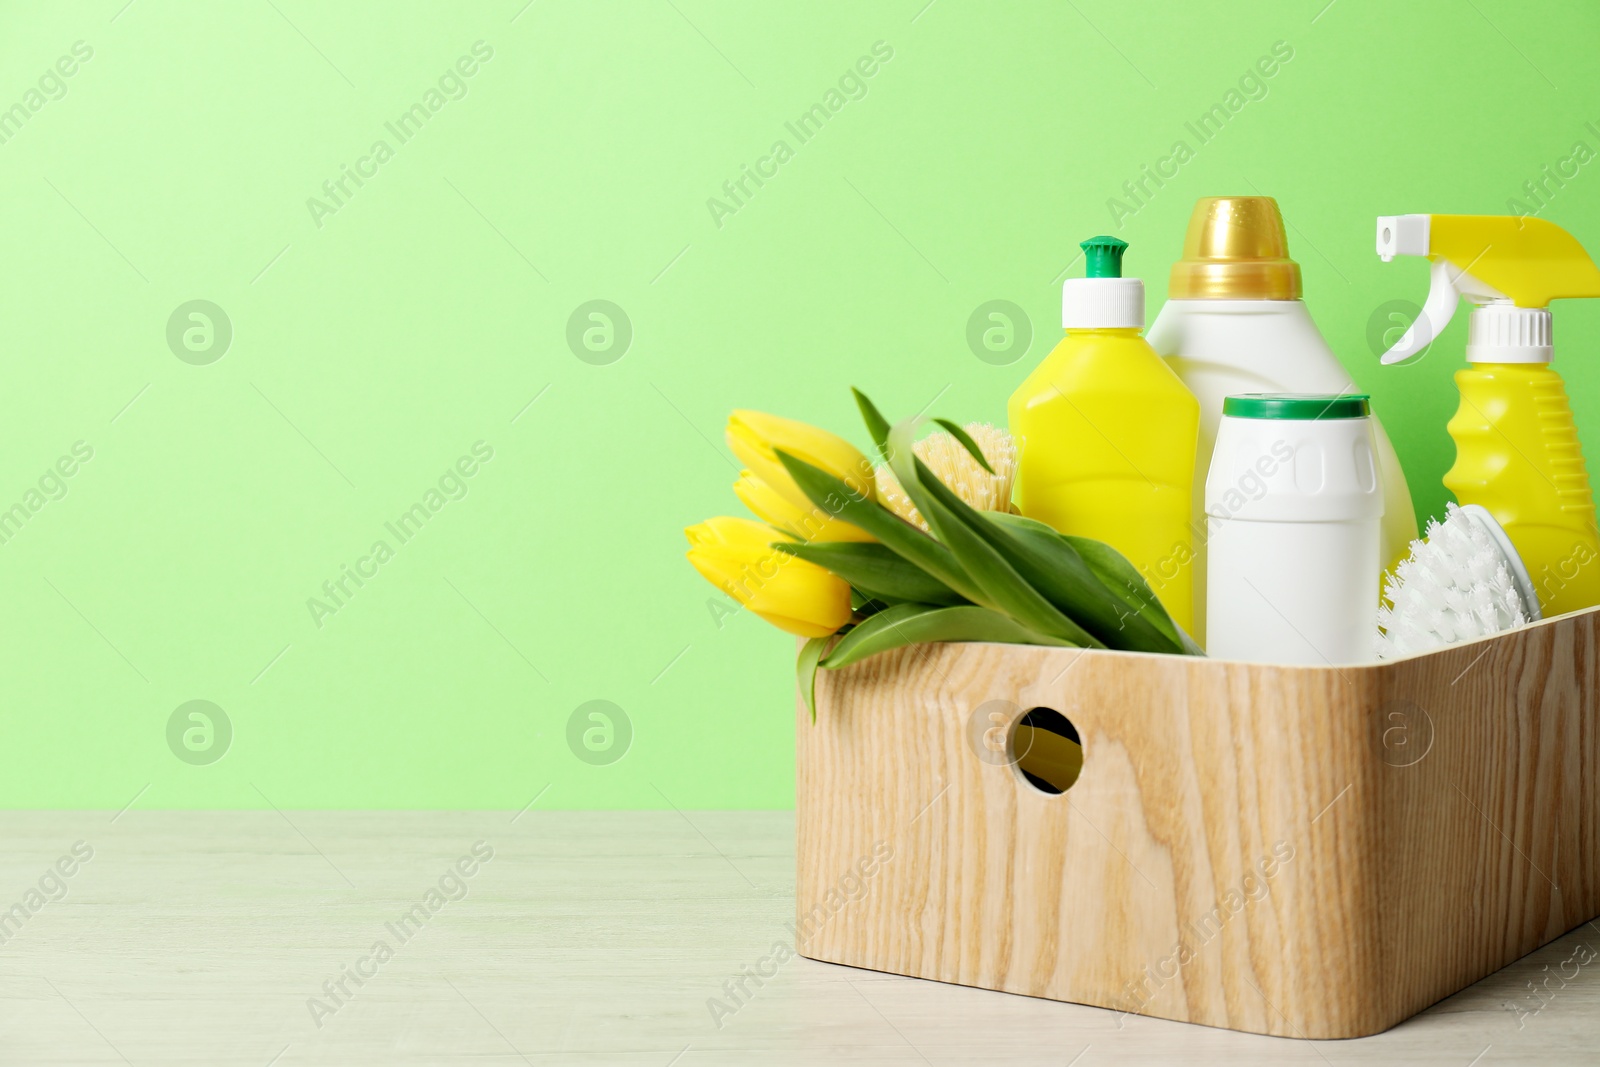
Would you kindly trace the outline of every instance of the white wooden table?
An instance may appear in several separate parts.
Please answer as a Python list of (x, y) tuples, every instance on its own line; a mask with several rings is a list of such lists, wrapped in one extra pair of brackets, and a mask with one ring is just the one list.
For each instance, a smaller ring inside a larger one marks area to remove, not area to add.
[[(1360, 1041), (1304, 1042), (1258, 1037), (816, 963), (797, 957), (778, 964), (773, 945), (792, 946), (793, 818), (789, 812), (543, 812), (522, 813), (289, 812), (0, 812), (0, 1064), (238, 1065), (248, 1067), (553, 1064), (666, 1066), (811, 1064), (1064, 1065), (1205, 1063), (1594, 1064), (1600, 1061), (1600, 927), (1587, 926), (1386, 1034)], [(748, 966), (777, 971), (736, 1003), (724, 986)], [(1542, 1001), (1528, 983), (1547, 983)]]

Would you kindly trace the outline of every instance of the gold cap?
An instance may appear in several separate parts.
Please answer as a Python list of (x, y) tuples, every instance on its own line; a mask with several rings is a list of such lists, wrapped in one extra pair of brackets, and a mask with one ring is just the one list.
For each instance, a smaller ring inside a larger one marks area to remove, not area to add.
[(1264, 196), (1201, 197), (1193, 211), (1185, 238), (1183, 258), (1172, 267), (1168, 296), (1172, 299), (1251, 299), (1288, 300), (1300, 299), (1302, 291), (1300, 266), (1288, 256), (1285, 226), (1275, 199)]

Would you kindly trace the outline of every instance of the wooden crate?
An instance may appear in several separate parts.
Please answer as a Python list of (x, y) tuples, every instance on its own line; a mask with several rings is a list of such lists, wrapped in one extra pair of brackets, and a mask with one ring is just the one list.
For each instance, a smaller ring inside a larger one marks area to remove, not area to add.
[[(1600, 914), (1600, 608), (1415, 658), (1361, 667), (1282, 667), (1130, 653), (984, 644), (918, 645), (819, 675), (817, 721), (797, 717), (797, 949), (812, 959), (1257, 1033), (1306, 1038), (1344, 1038), (1381, 1032)], [(1037, 706), (1065, 713), (1084, 739), (1082, 776), (1064, 794), (1044, 794), (981, 738), (997, 711), (1004, 724)]]

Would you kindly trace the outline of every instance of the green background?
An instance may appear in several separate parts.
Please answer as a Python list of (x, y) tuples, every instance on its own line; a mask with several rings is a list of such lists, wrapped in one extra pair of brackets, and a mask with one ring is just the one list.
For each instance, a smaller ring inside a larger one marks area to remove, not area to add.
[[(893, 416), (923, 407), (956, 419), (1003, 419), (1005, 398), (1056, 337), (1061, 280), (1082, 238), (1109, 230), (1130, 241), (1129, 270), (1146, 278), (1152, 319), (1196, 197), (1261, 191), (1280, 199), (1313, 316), (1388, 423), (1423, 515), (1440, 510), (1465, 315), (1418, 365), (1379, 370), (1368, 334), (1394, 328), (1386, 301), (1423, 299), (1426, 266), (1375, 258), (1373, 216), (1407, 212), (1500, 213), (1580, 142), (1600, 151), (1599, 10), (1591, 2), (1013, 3), (758, 5), (700, 0), (354, 5), (108, 1), (90, 5), (6, 5), (0, 37), (0, 109), (27, 102), (41, 75), (81, 40), (94, 54), (0, 146), (1, 509), (19, 502), (78, 440), (94, 454), (0, 549), (6, 640), (0, 644), (0, 806), (499, 807), (783, 807), (792, 803), (792, 640), (726, 603), (684, 563), (682, 526), (737, 508), (721, 425), (733, 406), (779, 411), (862, 439), (847, 387), (861, 385)], [(1600, 310), (1572, 301), (1559, 310), (1559, 356), (1586, 439), (1600, 440)], [(1027, 310), (1033, 347), (1008, 366), (979, 360), (965, 338), (973, 309), (998, 298)], [(233, 728), (225, 756), (204, 766), (181, 761), (167, 743), (173, 709), (198, 698), (221, 706)], [(574, 708), (612, 700), (632, 722), (631, 749), (605, 766), (579, 761), (566, 741)], [(221, 307), (234, 333), (223, 357), (199, 366), (176, 357), (166, 335), (175, 308), (197, 298)], [(634, 336), (620, 360), (581, 361), (565, 339), (573, 309), (597, 298), (624, 308)], [(407, 545), (384, 530), (480, 440), (494, 455)], [(1600, 164), (1587, 163), (1540, 211), (1600, 250)], [(1281, 40), (1294, 54), (1206, 145), (1186, 129)], [(785, 130), (881, 40), (894, 54), (807, 144)], [(494, 53), (406, 144), (385, 130), (481, 40)], [(1195, 157), (1116, 229), (1106, 202), (1182, 138)], [(395, 557), (318, 627), (306, 602), (385, 537)], [(794, 155), (719, 226), (706, 202), (782, 138)], [(307, 202), (384, 138), (395, 154), (318, 225)]]

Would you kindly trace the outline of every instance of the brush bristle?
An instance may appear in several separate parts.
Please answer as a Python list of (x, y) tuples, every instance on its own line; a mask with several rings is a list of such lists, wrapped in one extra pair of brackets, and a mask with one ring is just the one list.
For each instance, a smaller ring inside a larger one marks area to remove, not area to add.
[(1429, 520), (1424, 540), (1412, 541), (1410, 555), (1399, 564), (1385, 585), (1385, 604), (1379, 608), (1374, 650), (1380, 660), (1417, 653), (1524, 625), (1529, 621), (1505, 556), (1487, 532), (1452, 503), (1447, 505), (1445, 521)]
[[(1008, 510), (1016, 467), (1016, 446), (1007, 430), (985, 423), (968, 423), (964, 427), (995, 473), (984, 471), (956, 438), (947, 432), (938, 431), (916, 442), (913, 451), (932, 472), (964, 502), (978, 510)], [(925, 531), (929, 526), (887, 466), (879, 464), (873, 471), (879, 499), (895, 513)]]

